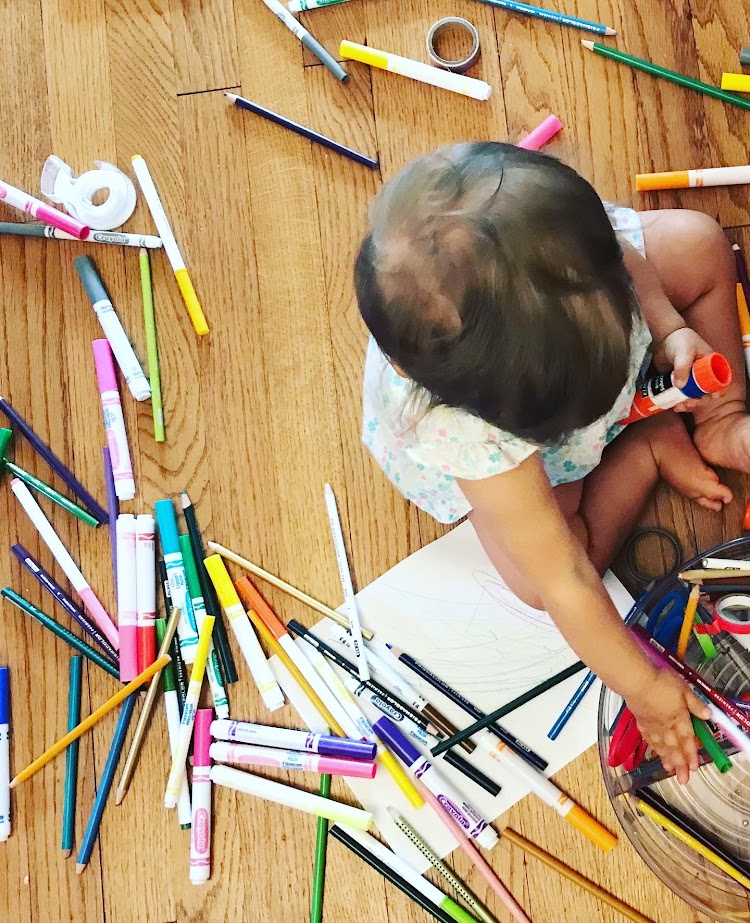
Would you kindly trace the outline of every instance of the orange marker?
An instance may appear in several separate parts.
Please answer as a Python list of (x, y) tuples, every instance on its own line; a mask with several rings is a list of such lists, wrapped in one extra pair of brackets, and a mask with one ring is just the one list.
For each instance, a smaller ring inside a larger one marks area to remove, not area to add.
[(733, 185), (750, 183), (750, 165), (737, 166), (645, 174), (636, 174), (636, 190), (641, 191), (650, 191), (710, 186)]

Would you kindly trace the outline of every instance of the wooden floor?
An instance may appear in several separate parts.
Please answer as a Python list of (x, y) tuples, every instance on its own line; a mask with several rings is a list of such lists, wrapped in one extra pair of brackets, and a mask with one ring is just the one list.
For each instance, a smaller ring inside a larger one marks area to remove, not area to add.
[[(343, 37), (423, 60), (428, 26), (444, 15), (465, 15), (480, 31), (483, 54), (473, 74), (493, 84), (493, 100), (483, 104), (354, 64), (346, 87), (316, 63), (258, 0), (8, 0), (0, 5), (0, 178), (35, 192), (45, 157), (55, 152), (81, 173), (97, 158), (127, 167), (132, 154), (143, 153), (162, 193), (212, 328), (205, 339), (195, 337), (163, 255), (153, 259), (169, 442), (155, 446), (148, 405), (125, 404), (140, 493), (129, 511), (149, 510), (155, 500), (189, 488), (206, 533), (335, 605), (341, 597), (322, 499), (323, 482), (333, 483), (345, 516), (356, 582), (361, 587), (442, 531), (397, 497), (359, 443), (360, 383), (365, 335), (352, 294), (352, 261), (370, 200), (380, 184), (413, 157), (444, 143), (472, 139), (518, 139), (554, 111), (566, 128), (549, 150), (575, 164), (605, 197), (641, 207), (694, 207), (719, 218), (731, 237), (750, 248), (748, 187), (635, 196), (635, 172), (748, 163), (748, 115), (592, 56), (580, 48), (581, 35), (466, 0), (360, 0), (305, 15), (308, 26), (333, 51)], [(130, 794), (120, 808), (109, 803), (92, 863), (80, 878), (59, 850), (64, 760), (58, 760), (17, 792), (13, 836), (0, 850), (0, 919), (18, 923), (216, 921), (299, 923), (307, 919), (314, 836), (313, 819), (221, 791), (216, 794), (212, 881), (200, 889), (188, 884), (188, 838), (161, 806), (166, 768), (165, 729), (159, 712)], [(71, 264), (74, 255), (91, 252), (141, 355), (145, 355), (136, 250), (4, 237), (0, 241), (0, 389), (100, 497), (102, 426), (89, 343), (100, 331)], [(735, 0), (566, 0), (567, 11), (615, 25), (618, 47), (710, 81), (737, 67), (736, 49), (750, 37), (748, 12)], [(15, 770), (65, 731), (68, 651), (34, 623), (4, 605), (0, 633), (0, 662), (12, 665)], [(509, 812), (511, 825), (659, 922), (690, 923), (699, 918), (652, 877), (626, 841), (606, 857), (531, 799)], [(330, 843), (325, 922), (414, 923), (427, 917), (334, 841)], [(491, 862), (536, 923), (614, 923), (622, 918), (501, 842)], [(739, 499), (718, 518), (659, 492), (647, 515), (678, 532), (686, 552), (738, 534), (748, 483), (729, 477)], [(247, 96), (380, 159), (376, 174), (228, 105), (221, 90), (240, 87)], [(52, 563), (7, 488), (0, 493), (1, 579), (50, 610), (7, 550), (13, 540)], [(56, 512), (51, 516), (96, 589), (113, 606), (108, 537)], [(560, 774), (559, 783), (615, 830), (593, 751)], [(82, 741), (78, 839), (116, 720), (113, 715)], [(263, 717), (245, 668), (230, 697), (235, 717)], [(92, 668), (85, 689), (84, 713), (114, 692), (111, 679)], [(24, 444), (16, 445), (16, 459), (43, 477), (49, 472)], [(491, 907), (495, 902), (459, 855), (455, 865)], [(271, 592), (283, 615), (311, 621), (309, 612)], [(149, 232), (151, 221), (141, 204), (126, 229)]]

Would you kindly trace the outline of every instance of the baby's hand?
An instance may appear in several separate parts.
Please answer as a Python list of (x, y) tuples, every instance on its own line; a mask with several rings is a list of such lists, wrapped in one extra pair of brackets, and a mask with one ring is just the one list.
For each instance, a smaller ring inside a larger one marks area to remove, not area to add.
[[(678, 388), (684, 386), (688, 380), (693, 363), (702, 356), (712, 353), (713, 349), (693, 330), (688, 327), (681, 327), (670, 334), (654, 349), (654, 362), (661, 371), (673, 369), (673, 384)], [(682, 412), (692, 412), (697, 404), (697, 400), (686, 400), (673, 409)]]
[(665, 670), (658, 670), (653, 681), (642, 691), (629, 698), (627, 703), (636, 720), (642, 736), (661, 759), (665, 769), (675, 772), (679, 783), (688, 782), (690, 772), (698, 768), (697, 746), (691, 721), (690, 714), (704, 719), (710, 717), (710, 710), (689, 688), (680, 678)]

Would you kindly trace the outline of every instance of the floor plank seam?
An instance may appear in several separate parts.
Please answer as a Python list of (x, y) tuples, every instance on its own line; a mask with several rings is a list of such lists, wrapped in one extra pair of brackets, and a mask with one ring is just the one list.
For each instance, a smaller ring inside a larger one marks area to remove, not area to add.
[(177, 98), (187, 97), (232, 90), (240, 90), (241, 86), (237, 84), (235, 85), (198, 90), (179, 92), (176, 94)]

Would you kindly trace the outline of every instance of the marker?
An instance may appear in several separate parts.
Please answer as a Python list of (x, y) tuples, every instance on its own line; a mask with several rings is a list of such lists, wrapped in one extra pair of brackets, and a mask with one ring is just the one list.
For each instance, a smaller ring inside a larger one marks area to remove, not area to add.
[[(50, 225), (36, 224), (24, 222), (0, 222), (0, 234), (6, 234), (15, 236), (44, 238), (66, 240), (78, 240), (79, 238), (74, 235)], [(162, 243), (160, 238), (155, 236), (103, 231), (91, 231), (86, 239), (87, 243), (95, 243), (119, 245), (132, 247), (161, 248)]]
[(709, 393), (715, 393), (727, 387), (732, 381), (731, 367), (725, 357), (717, 352), (701, 357), (694, 362), (687, 382), (680, 389), (673, 385), (673, 372), (662, 373), (644, 382), (636, 392), (629, 416), (618, 422), (624, 425), (671, 408), (690, 398), (700, 398)]
[[(179, 542), (185, 568), (188, 590), (198, 630), (199, 631), (207, 615), (204, 599), (202, 595), (201, 586), (189, 535), (179, 535)], [(229, 718), (229, 706), (216, 652), (212, 638), (209, 650), (207, 669), (207, 677), (215, 711), (219, 718)]]
[(214, 765), (211, 770), (211, 780), (215, 784), (268, 800), (274, 803), (292, 808), (350, 826), (357, 829), (366, 830), (372, 825), (373, 815), (369, 812), (285, 785), (222, 765)]
[(726, 72), (722, 74), (721, 89), (736, 92), (750, 93), (750, 75), (730, 73)]
[(92, 344), (104, 423), (110, 455), (116, 494), (119, 500), (130, 500), (134, 498), (136, 490), (131, 458), (123, 414), (121, 400), (116, 378), (111, 348), (108, 339), (96, 339)]
[(335, 58), (292, 16), (278, 0), (262, 0), (268, 8), (300, 41), (339, 81), (345, 82), (349, 79), (349, 75)]
[(206, 558), (204, 564), (216, 591), (219, 602), (228, 620), (266, 706), (270, 711), (274, 711), (284, 705), (284, 696), (269, 667), (266, 658), (221, 557), (217, 554)]
[(198, 709), (195, 721), (195, 737), (193, 769), (191, 845), (190, 843), (190, 881), (195, 885), (202, 884), (209, 880), (211, 873), (212, 788), (210, 775), (211, 763), (210, 747), (211, 741), (209, 729), (213, 716), (212, 709)]
[(750, 165), (729, 167), (713, 168), (643, 174), (636, 174), (636, 191), (649, 191), (744, 184), (750, 183)]
[(132, 166), (138, 180), (172, 268), (196, 332), (200, 335), (208, 334), (209, 329), (177, 243), (146, 162), (141, 155), (135, 155), (132, 159)]
[(0, 842), (7, 840), (11, 833), (10, 788), (10, 702), (9, 667), (0, 667)]
[(0, 200), (13, 207), (51, 225), (60, 230), (68, 233), (76, 240), (86, 240), (91, 232), (91, 228), (85, 225), (64, 213), (47, 205), (42, 201), (7, 183), (0, 181)]
[(340, 56), (407, 77), (440, 88), (452, 91), (477, 100), (489, 100), (492, 89), (488, 83), (463, 75), (458, 74), (417, 61), (348, 41), (341, 41), (339, 50)]
[(156, 615), (156, 551), (155, 520), (151, 514), (141, 514), (136, 517), (136, 529), (135, 542), (136, 546), (137, 636), (138, 670), (140, 672), (156, 659), (155, 619)]
[(19, 479), (15, 478), (11, 482), (11, 488), (50, 551), (83, 602), (86, 610), (92, 617), (115, 650), (119, 650), (119, 634), (110, 617), (93, 591), (29, 490)]
[(315, 734), (303, 731), (229, 720), (216, 720), (211, 723), (210, 731), (213, 738), (220, 740), (308, 752), (323, 756), (346, 760), (372, 761), (375, 757), (377, 748), (375, 743), (354, 739)]
[[(174, 758), (178, 739), (181, 719), (181, 711), (177, 691), (174, 664), (170, 662), (166, 664), (161, 674), (169, 745), (170, 758)], [(177, 806), (178, 823), (182, 829), (189, 829), (191, 825), (191, 803), (186, 770), (184, 766), (181, 776), (181, 786)], [(155, 621), (157, 640), (160, 646), (167, 632), (167, 619), (160, 618)]]
[(164, 499), (155, 502), (155, 513), (164, 560), (167, 572), (172, 605), (180, 609), (181, 614), (178, 632), (180, 651), (186, 665), (194, 662), (198, 641), (198, 631), (187, 587), (187, 581), (183, 559), (180, 550), (176, 516), (171, 499)]
[(373, 726), (377, 733), (407, 767), (410, 773), (431, 791), (436, 797), (444, 810), (448, 813), (459, 823), (469, 836), (485, 848), (490, 849), (496, 845), (499, 839), (497, 834), (486, 819), (474, 808), (452, 784), (444, 778), (429, 760), (424, 757), (386, 716), (377, 720)]
[(345, 607), (349, 622), (349, 628), (352, 638), (352, 648), (354, 652), (359, 678), (363, 681), (370, 680), (370, 675), (365, 654), (358, 608), (347, 557), (344, 539), (335, 496), (330, 485), (326, 483), (324, 491), (325, 500), (344, 597)]
[(120, 514), (116, 523), (117, 539), (117, 565), (118, 569), (117, 584), (118, 625), (120, 641), (119, 654), (120, 680), (127, 683), (138, 674), (137, 600), (136, 569), (136, 523), (135, 516), (130, 514)]
[(117, 362), (134, 398), (139, 402), (148, 399), (151, 394), (150, 386), (127, 335), (107, 293), (93, 261), (89, 256), (79, 256), (73, 262)]
[(211, 745), (211, 758), (217, 762), (269, 768), (304, 771), (348, 777), (371, 779), (375, 777), (377, 767), (374, 761), (367, 762), (321, 756), (317, 754), (243, 744), (237, 744), (226, 742), (218, 742)]
[(184, 769), (192, 736), (196, 713), (206, 666), (210, 641), (215, 619), (207, 616), (201, 629), (198, 646), (192, 668), (185, 705), (181, 720), (179, 733), (165, 792), (164, 802), (165, 808), (176, 808), (182, 787), (182, 773)]

